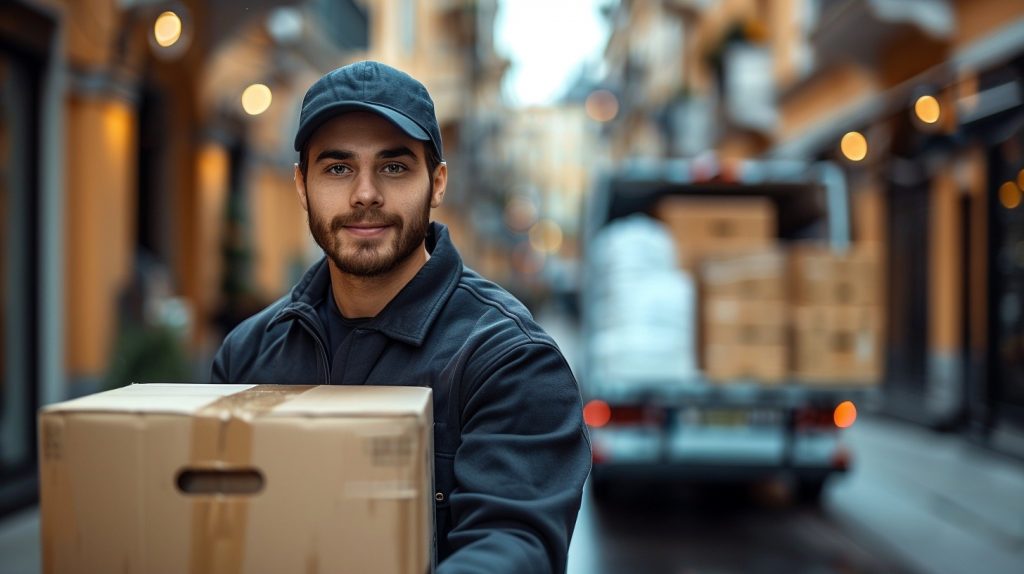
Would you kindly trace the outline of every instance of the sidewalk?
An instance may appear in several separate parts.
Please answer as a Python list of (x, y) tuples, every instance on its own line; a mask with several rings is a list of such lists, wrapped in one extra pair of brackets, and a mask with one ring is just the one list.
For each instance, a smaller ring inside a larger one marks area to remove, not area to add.
[(924, 573), (1024, 573), (1024, 463), (984, 449), (955, 434), (939, 434), (915, 425), (890, 419), (865, 417), (848, 430), (845, 439), (853, 452), (853, 469), (849, 475), (836, 481), (828, 493), (825, 508), (837, 518), (864, 532), (865, 538), (876, 540), (880, 546), (889, 548), (909, 566)]
[(41, 548), (39, 536), (39, 517), (37, 507), (32, 507), (0, 519), (0, 574), (36, 574), (41, 572)]

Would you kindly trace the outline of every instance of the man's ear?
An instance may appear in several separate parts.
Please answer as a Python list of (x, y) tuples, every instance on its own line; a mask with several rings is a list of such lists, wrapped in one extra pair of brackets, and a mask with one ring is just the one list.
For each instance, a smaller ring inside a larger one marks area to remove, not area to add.
[(294, 167), (293, 177), (296, 191), (301, 207), (307, 212), (309, 211), (305, 177), (297, 163)]
[(441, 206), (446, 189), (447, 181), (447, 164), (441, 161), (436, 167), (432, 177), (433, 185), (431, 200), (430, 204), (432, 209)]

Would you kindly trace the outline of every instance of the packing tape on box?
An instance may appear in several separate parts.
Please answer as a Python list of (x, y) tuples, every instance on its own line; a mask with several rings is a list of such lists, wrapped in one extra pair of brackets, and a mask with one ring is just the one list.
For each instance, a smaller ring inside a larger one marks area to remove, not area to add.
[[(205, 406), (196, 413), (192, 429), (190, 464), (197, 469), (251, 469), (253, 435), (252, 420), (270, 412), (279, 405), (316, 387), (309, 385), (258, 385), (246, 390), (220, 398)], [(245, 547), (245, 533), (248, 517), (249, 496), (212, 495), (199, 497), (193, 502), (190, 557), (190, 572), (194, 574), (219, 573), (232, 574), (242, 572)]]

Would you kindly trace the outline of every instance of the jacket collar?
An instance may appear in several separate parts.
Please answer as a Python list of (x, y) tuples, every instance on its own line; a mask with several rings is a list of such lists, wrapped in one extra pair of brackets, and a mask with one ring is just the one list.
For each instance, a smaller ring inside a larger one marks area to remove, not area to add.
[[(446, 226), (436, 222), (431, 222), (426, 240), (426, 247), (431, 257), (410, 281), (399, 292), (374, 319), (361, 328), (378, 331), (393, 339), (420, 347), (447, 300), (456, 287), (463, 269), (462, 260), (450, 238)], [(311, 319), (318, 320), (312, 310), (326, 295), (331, 286), (329, 268), (325, 256), (311, 267), (291, 292), (290, 302), (268, 323), (268, 329), (280, 322), (302, 314)]]

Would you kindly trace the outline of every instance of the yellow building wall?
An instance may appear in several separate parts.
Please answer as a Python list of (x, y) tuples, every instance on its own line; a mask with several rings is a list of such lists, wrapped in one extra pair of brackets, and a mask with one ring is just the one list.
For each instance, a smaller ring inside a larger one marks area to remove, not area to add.
[(857, 104), (878, 91), (877, 81), (873, 73), (853, 64), (846, 64), (828, 69), (816, 76), (797, 93), (792, 94), (783, 101), (780, 107), (781, 118), (779, 132), (780, 139), (784, 141), (798, 135), (824, 119), (840, 115), (843, 109)]
[(969, 338), (972, 351), (979, 355), (986, 352), (988, 343), (988, 298), (987, 294), (988, 254), (988, 189), (987, 164), (985, 151), (979, 144), (965, 151), (963, 157), (958, 158), (970, 198), (971, 205), (968, 243), (969, 252), (968, 287), (970, 293), (969, 302)]
[(883, 190), (874, 177), (868, 181), (857, 186), (851, 198), (852, 207), (854, 240), (858, 242), (877, 244), (883, 244), (887, 241), (886, 224), (886, 204)]
[(723, 0), (711, 3), (710, 7), (702, 13), (697, 33), (705, 49), (718, 42), (732, 24), (739, 22), (740, 23), (756, 18), (759, 14), (759, 4), (757, 0)]
[(422, 82), (431, 94), (439, 123), (443, 126), (462, 117), (466, 111), (465, 98), (470, 92), (465, 69), (465, 58), (458, 43), (460, 8), (429, 0), (367, 0), (370, 23), (370, 45), (366, 56), (401, 69)]
[(952, 353), (959, 351), (962, 344), (962, 293), (963, 261), (961, 250), (963, 229), (961, 225), (961, 197), (951, 167), (947, 166), (941, 170), (933, 180), (931, 191), (931, 205), (929, 227), (929, 317), (929, 347), (933, 352)]
[(949, 52), (948, 44), (944, 41), (935, 39), (915, 28), (898, 35), (885, 47), (885, 55), (879, 59), (878, 76), (885, 87), (896, 86), (938, 65), (948, 58)]
[(956, 27), (953, 44), (957, 49), (961, 49), (991, 33), (1024, 17), (1024, 0), (956, 0), (955, 5)]
[(888, 256), (889, 248), (887, 203), (881, 175), (875, 171), (851, 182), (851, 207), (853, 218), (852, 227), (855, 248), (864, 252), (873, 254), (877, 262), (875, 293), (879, 296), (878, 304), (880, 308), (885, 309), (887, 305), (888, 293)]
[(135, 159), (137, 124), (136, 112), (131, 104), (114, 99), (72, 97), (67, 106), (65, 166), (53, 166), (66, 171), (65, 189), (66, 317), (65, 346), (67, 372), (73, 376), (100, 376), (105, 372), (116, 327), (118, 294), (127, 282), (131, 268), (135, 231), (134, 223), (136, 175)]
[(250, 198), (252, 229), (256, 231), (252, 236), (255, 258), (253, 263), (254, 279), (259, 293), (268, 298), (277, 298), (291, 287), (290, 266), (303, 258), (309, 235), (305, 214), (298, 201), (291, 175), (276, 169), (265, 167), (259, 169), (251, 181)]
[(773, 70), (776, 88), (782, 91), (797, 81), (800, 73), (799, 62), (799, 53), (804, 40), (800, 20), (802, 11), (806, 10), (803, 0), (774, 0), (771, 4), (767, 18), (767, 22), (773, 55)]
[(198, 250), (204, 255), (197, 258), (199, 291), (197, 308), (202, 309), (215, 309), (220, 303), (220, 282), (222, 270), (222, 236), (224, 232), (225, 212), (229, 189), (229, 178), (230, 160), (228, 150), (219, 144), (211, 142), (201, 145), (197, 153), (196, 163), (198, 206)]
[(63, 8), (66, 34), (68, 63), (85, 68), (96, 68), (105, 66), (114, 59), (117, 37), (121, 27), (120, 4), (119, 0), (64, 0), (60, 2)]

